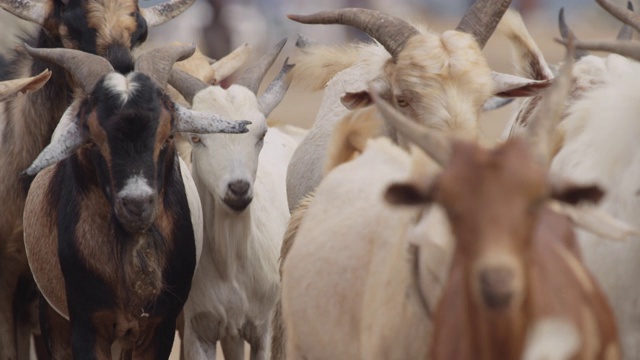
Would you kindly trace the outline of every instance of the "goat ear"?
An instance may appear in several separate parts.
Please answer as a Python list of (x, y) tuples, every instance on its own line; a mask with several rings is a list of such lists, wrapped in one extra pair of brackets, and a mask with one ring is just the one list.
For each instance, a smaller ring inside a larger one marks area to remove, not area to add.
[(493, 72), (492, 76), (494, 84), (494, 88), (493, 95), (501, 97), (527, 97), (535, 95), (548, 87), (552, 84), (552, 80), (534, 80), (508, 74)]
[(341, 102), (347, 109), (352, 110), (369, 106), (374, 102), (368, 91), (364, 90), (365, 91), (353, 92), (346, 92), (340, 99)]
[(15, 96), (18, 92), (27, 93), (35, 91), (39, 89), (48, 81), (52, 73), (48, 69), (36, 76), (22, 79), (10, 80), (0, 82), (0, 101), (5, 101), (10, 99)]
[(588, 203), (597, 204), (601, 199), (605, 193), (599, 186), (591, 184), (592, 185), (577, 185), (567, 181), (553, 181), (551, 185), (551, 197), (556, 200), (572, 205), (576, 205), (580, 203)]

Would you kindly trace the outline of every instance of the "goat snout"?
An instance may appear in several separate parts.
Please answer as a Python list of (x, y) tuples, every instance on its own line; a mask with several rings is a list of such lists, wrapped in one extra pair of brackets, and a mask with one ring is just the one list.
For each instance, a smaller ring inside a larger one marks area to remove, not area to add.
[(247, 195), (250, 185), (247, 181), (241, 180), (238, 180), (231, 182), (228, 184), (228, 188), (231, 193), (235, 196), (239, 197), (243, 197)]
[(227, 186), (227, 191), (225, 196), (223, 200), (225, 204), (233, 210), (239, 212), (245, 210), (247, 206), (251, 203), (252, 197), (250, 193), (251, 185), (250, 183), (244, 180), (237, 180), (230, 182)]
[(133, 232), (138, 232), (146, 230), (154, 220), (156, 211), (156, 196), (152, 194), (142, 196), (121, 197), (117, 199), (116, 208), (116, 214), (124, 227)]
[(510, 304), (515, 292), (514, 285), (515, 276), (513, 269), (506, 267), (492, 267), (479, 272), (479, 284), (480, 292), (484, 305), (493, 310), (501, 310), (507, 308)]

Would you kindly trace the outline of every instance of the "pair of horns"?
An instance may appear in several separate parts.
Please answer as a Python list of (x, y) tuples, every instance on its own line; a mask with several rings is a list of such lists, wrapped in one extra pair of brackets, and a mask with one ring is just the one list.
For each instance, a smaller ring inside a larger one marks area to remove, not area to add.
[[(114, 71), (114, 69), (108, 60), (96, 55), (73, 49), (55, 48), (51, 49), (33, 48), (24, 43), (25, 50), (31, 55), (57, 64), (64, 68), (70, 73), (86, 94), (90, 94), (98, 83), (105, 75)], [(165, 87), (172, 67), (175, 62), (183, 60), (191, 56), (195, 50), (195, 45), (187, 46), (169, 46), (153, 49), (140, 56), (135, 63), (135, 70), (149, 76), (161, 89)]]
[[(571, 86), (571, 71), (574, 61), (574, 50), (572, 46), (568, 46), (567, 55), (559, 76), (555, 78), (553, 85), (546, 90), (539, 110), (529, 124), (526, 135), (530, 141), (533, 150), (543, 163), (548, 164), (551, 159), (551, 138), (554, 130), (561, 119), (565, 101)], [(377, 106), (385, 120), (395, 128), (405, 138), (419, 147), (443, 167), (447, 164), (450, 156), (451, 148), (451, 143), (444, 133), (424, 128), (402, 114), (373, 91), (371, 91)]]
[[(54, 132), (51, 142), (38, 156), (28, 169), (23, 173), (29, 176), (33, 176), (43, 169), (71, 155), (89, 140), (88, 135), (83, 129), (78, 118), (82, 99), (77, 99), (67, 108)], [(87, 95), (92, 93), (98, 82), (105, 76), (114, 71), (109, 62), (98, 56), (71, 49), (34, 49), (25, 44), (26, 51), (33, 56), (40, 57), (56, 63), (63, 67), (73, 75)], [(248, 132), (249, 121), (231, 121), (214, 114), (205, 113), (191, 110), (174, 103), (173, 108), (178, 132), (195, 133), (243, 133)], [(137, 71), (147, 75), (163, 90), (165, 86), (174, 62), (188, 57), (194, 52), (195, 46), (168, 46), (149, 51), (138, 58), (135, 67)], [(156, 91), (153, 89), (140, 89), (140, 91)]]
[[(247, 88), (257, 95), (259, 87), (269, 69), (273, 64), (286, 43), (287, 39), (285, 38), (278, 43), (270, 52), (264, 55), (254, 64), (247, 68), (236, 84)], [(259, 103), (265, 117), (279, 104), (287, 90), (290, 82), (286, 74), (296, 65), (288, 64), (288, 57), (282, 68), (277, 76), (258, 99)], [(192, 103), (195, 95), (202, 90), (208, 87), (208, 84), (193, 76), (180, 70), (174, 69), (171, 74), (169, 82), (188, 101)]]
[[(404, 48), (408, 40), (419, 33), (416, 29), (404, 20), (372, 10), (356, 8), (348, 8), (339, 10), (321, 12), (309, 15), (288, 15), (289, 19), (306, 24), (342, 24), (351, 26), (365, 32), (380, 43), (395, 59)], [(483, 48), (510, 4), (512, 0), (477, 0), (461, 20), (456, 29), (473, 35), (481, 48)]]
[[(40, 1), (22, 0), (0, 0), (0, 7), (9, 12), (23, 19), (43, 26), (52, 10), (53, 4), (53, 0)], [(193, 4), (196, 0), (170, 0), (170, 1), (150, 7), (140, 9), (140, 13), (145, 19), (149, 27), (158, 26), (168, 21), (182, 13)]]

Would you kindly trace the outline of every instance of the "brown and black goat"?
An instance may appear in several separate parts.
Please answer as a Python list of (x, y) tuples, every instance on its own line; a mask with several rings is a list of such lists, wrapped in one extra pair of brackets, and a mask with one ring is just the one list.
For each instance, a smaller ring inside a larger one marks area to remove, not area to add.
[[(31, 163), (48, 142), (55, 127), (66, 107), (71, 103), (73, 87), (64, 69), (48, 61), (31, 59), (20, 50), (14, 50), (7, 55), (7, 65), (0, 70), (0, 80), (35, 76), (48, 68), (52, 70), (52, 78), (41, 91), (11, 100), (0, 107), (0, 121), (4, 122), (0, 151), (3, 155), (0, 159), (0, 201), (3, 205), (3, 215), (0, 221), (0, 360), (15, 359), (17, 346), (21, 349), (20, 359), (27, 359), (24, 349), (28, 349), (28, 339), (24, 336), (16, 337), (15, 331), (26, 332), (22, 328), (32, 326), (17, 319), (28, 318), (29, 314), (16, 314), (14, 309), (20, 305), (29, 302), (29, 291), (18, 291), (18, 282), (23, 278), (27, 289), (33, 287), (24, 252), (22, 229), (22, 215), (26, 193), (18, 174)], [(147, 27), (158, 25), (176, 16), (191, 4), (194, 0), (174, 0), (148, 8), (139, 8), (136, 0), (46, 0), (42, 1), (16, 0), (0, 0), (0, 7), (22, 18), (42, 26), (35, 36), (29, 36), (27, 42), (39, 48), (72, 48), (106, 57), (121, 72), (129, 72), (133, 63), (129, 50), (147, 39)]]
[(602, 290), (582, 262), (572, 223), (568, 218), (552, 210), (548, 203), (558, 201), (570, 204), (599, 201), (603, 194), (597, 186), (577, 186), (548, 176), (552, 132), (562, 115), (562, 108), (571, 84), (571, 60), (568, 56), (562, 75), (556, 78), (554, 86), (543, 98), (540, 110), (532, 120), (526, 138), (516, 137), (492, 149), (484, 149), (473, 143), (458, 141), (451, 142), (435, 132), (422, 129), (386, 104), (378, 104), (388, 121), (443, 166), (442, 173), (418, 176), (407, 182), (393, 184), (386, 191), (386, 198), (390, 203), (410, 205), (433, 203), (443, 207), (449, 220), (456, 244), (448, 278), (434, 316), (434, 336), (430, 353), (432, 359), (514, 359), (619, 359), (621, 355), (614, 315)]
[(247, 132), (246, 121), (227, 121), (218, 116), (192, 111), (172, 102), (163, 91), (173, 63), (194, 53), (194, 47), (167, 47), (145, 53), (135, 62), (135, 70), (126, 74), (116, 73), (108, 61), (98, 56), (68, 49), (35, 49), (25, 46), (29, 54), (55, 63), (69, 71), (88, 96), (75, 101), (66, 111), (49, 144), (25, 172), (29, 177), (44, 169), (33, 180), (26, 201), (24, 216), (26, 250), (32, 272), (45, 301), (40, 302), (43, 334), (55, 359), (111, 359), (112, 344), (120, 345), (126, 358), (167, 359), (172, 347), (177, 318), (187, 297), (202, 243), (202, 214), (195, 186), (185, 165), (179, 158), (173, 141), (176, 133)]

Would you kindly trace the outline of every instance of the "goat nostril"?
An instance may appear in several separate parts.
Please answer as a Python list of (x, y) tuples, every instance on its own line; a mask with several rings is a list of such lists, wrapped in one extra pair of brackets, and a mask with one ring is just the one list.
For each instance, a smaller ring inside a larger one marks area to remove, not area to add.
[(243, 196), (247, 194), (250, 186), (251, 185), (247, 182), (242, 180), (238, 180), (232, 182), (228, 184), (228, 187), (231, 192), (232, 193), (237, 196)]
[(509, 306), (515, 290), (514, 287), (514, 273), (509, 268), (495, 268), (483, 271), (479, 275), (480, 289), (484, 302), (488, 307), (496, 310)]

